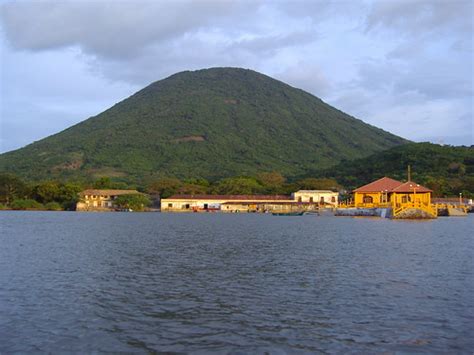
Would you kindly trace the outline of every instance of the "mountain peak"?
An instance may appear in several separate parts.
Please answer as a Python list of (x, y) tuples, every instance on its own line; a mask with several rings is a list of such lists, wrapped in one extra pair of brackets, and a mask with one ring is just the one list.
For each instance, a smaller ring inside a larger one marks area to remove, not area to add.
[(278, 171), (289, 177), (335, 165), (341, 160), (361, 157), (404, 143), (403, 139), (364, 123), (332, 107), (310, 94), (250, 69), (222, 67), (180, 72), (150, 85), (98, 115), (57, 134), (18, 150), (0, 155), (0, 170), (13, 172), (29, 178), (114, 176), (133, 181), (149, 176), (203, 177), (211, 179), (233, 175), (248, 175), (263, 171)]

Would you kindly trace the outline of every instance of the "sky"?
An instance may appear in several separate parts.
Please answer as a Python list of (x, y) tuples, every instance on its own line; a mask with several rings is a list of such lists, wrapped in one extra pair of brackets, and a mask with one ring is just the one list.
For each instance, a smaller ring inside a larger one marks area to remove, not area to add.
[(366, 122), (411, 140), (456, 145), (474, 145), (473, 44), (474, 0), (446, 0), (260, 1), (187, 0), (165, 1), (80, 1), (16, 1), (0, 0), (0, 152), (14, 150), (62, 130), (101, 112), (149, 84), (180, 71), (216, 67), (241, 67), (255, 70), (307, 91), (339, 109)]

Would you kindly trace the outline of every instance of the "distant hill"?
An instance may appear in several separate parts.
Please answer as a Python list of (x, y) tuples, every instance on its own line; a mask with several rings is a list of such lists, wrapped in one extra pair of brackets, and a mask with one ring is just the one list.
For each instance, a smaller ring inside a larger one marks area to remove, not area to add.
[(108, 176), (128, 181), (137, 181), (151, 177), (170, 176), (215, 179), (228, 176), (254, 174), (260, 171), (278, 171), (289, 177), (329, 167), (341, 161), (364, 157), (408, 142), (403, 139), (352, 117), (332, 107), (313, 95), (254, 71), (235, 68), (215, 68), (204, 70), (182, 72), (152, 84), (100, 114), (56, 134), (17, 150), (0, 155), (0, 171), (10, 172), (31, 180), (50, 178), (94, 178)]
[(349, 161), (343, 161), (337, 165), (324, 171), (313, 171), (313, 175), (334, 178), (342, 185), (351, 190), (384, 176), (388, 176), (405, 182), (407, 178), (407, 166), (411, 165), (411, 176), (412, 180), (430, 187), (439, 196), (457, 196), (459, 192), (463, 192), (466, 197), (470, 196), (474, 197), (474, 146), (464, 147), (443, 146), (429, 143), (411, 143), (405, 145), (394, 147), (385, 151), (376, 153), (368, 157)]

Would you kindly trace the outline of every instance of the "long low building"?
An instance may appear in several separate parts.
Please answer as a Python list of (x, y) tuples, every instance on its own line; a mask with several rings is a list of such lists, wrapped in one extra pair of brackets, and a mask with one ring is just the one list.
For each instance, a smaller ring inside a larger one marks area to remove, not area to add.
[(321, 207), (337, 207), (338, 203), (338, 193), (326, 190), (301, 190), (290, 195), (176, 195), (161, 200), (161, 211), (178, 212), (220, 211), (223, 212), (254, 212), (277, 211), (315, 210)]

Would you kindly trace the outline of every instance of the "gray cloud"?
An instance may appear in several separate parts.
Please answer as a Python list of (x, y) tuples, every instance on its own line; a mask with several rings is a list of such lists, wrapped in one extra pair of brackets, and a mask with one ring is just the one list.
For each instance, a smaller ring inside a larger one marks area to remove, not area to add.
[(282, 81), (299, 88), (303, 89), (320, 97), (324, 97), (332, 88), (330, 82), (320, 67), (314, 63), (301, 61), (279, 73), (274, 76)]
[(313, 42), (318, 38), (316, 34), (312, 32), (298, 31), (283, 34), (259, 36), (255, 38), (238, 40), (232, 43), (230, 47), (233, 49), (245, 50), (252, 53), (265, 53), (272, 54), (282, 48), (305, 45)]
[(31, 50), (44, 50), (76, 45), (82, 48), (85, 53), (97, 55), (102, 57), (116, 59), (138, 55), (149, 46), (162, 41), (178, 38), (190, 31), (194, 31), (205, 25), (224, 23), (230, 19), (237, 19), (240, 13), (258, 7), (258, 2), (191, 1), (184, 0), (171, 3), (160, 1), (132, 1), (128, 2), (100, 1), (95, 2), (71, 1), (12, 2), (2, 5), (2, 23), (7, 36), (16, 48)]
[(434, 0), (430, 1), (422, 0), (400, 0), (396, 1), (375, 1), (369, 14), (366, 21), (368, 31), (383, 27), (401, 33), (405, 33), (411, 35), (423, 35), (429, 32), (440, 31), (472, 33), (473, 26), (472, 22), (473, 4), (472, 0), (454, 0), (450, 1)]

